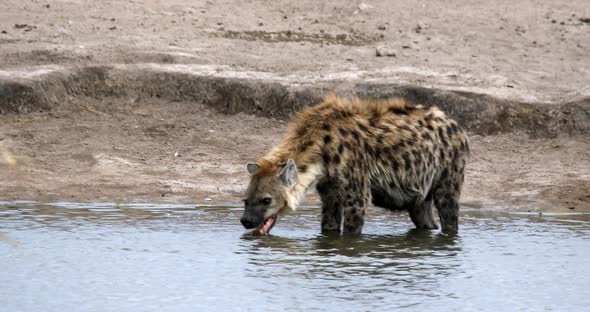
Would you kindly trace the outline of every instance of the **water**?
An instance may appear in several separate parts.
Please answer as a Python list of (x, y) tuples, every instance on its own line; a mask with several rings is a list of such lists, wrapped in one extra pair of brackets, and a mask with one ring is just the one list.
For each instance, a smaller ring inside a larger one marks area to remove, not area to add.
[(332, 237), (319, 234), (319, 208), (306, 208), (279, 221), (269, 237), (248, 237), (239, 223), (242, 208), (212, 207), (194, 207), (187, 205), (135, 205), (58, 203), (42, 205), (28, 202), (0, 204), (0, 310), (5, 311), (377, 311), (422, 311), (433, 308), (440, 311), (587, 311), (590, 304), (588, 289), (590, 285), (590, 215), (554, 215), (516, 214), (470, 211), (462, 211), (461, 232), (456, 236), (414, 231), (406, 214), (389, 212), (376, 208), (372, 209), (361, 237)]

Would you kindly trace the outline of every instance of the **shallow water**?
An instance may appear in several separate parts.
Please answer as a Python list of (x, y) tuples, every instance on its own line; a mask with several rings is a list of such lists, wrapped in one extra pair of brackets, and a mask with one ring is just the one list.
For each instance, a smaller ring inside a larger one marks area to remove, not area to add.
[(319, 208), (306, 208), (279, 221), (269, 237), (246, 237), (239, 221), (242, 208), (144, 204), (125, 205), (56, 203), (42, 205), (29, 202), (12, 203), (0, 202), (0, 306), (3, 311), (270, 311), (389, 311), (393, 310), (416, 311), (432, 308), (445, 311), (584, 311), (590, 306), (588, 291), (590, 284), (590, 215), (546, 215), (467, 211), (462, 212), (460, 233), (455, 236), (410, 230), (412, 226), (407, 215), (372, 208), (361, 237), (330, 237), (319, 234)]

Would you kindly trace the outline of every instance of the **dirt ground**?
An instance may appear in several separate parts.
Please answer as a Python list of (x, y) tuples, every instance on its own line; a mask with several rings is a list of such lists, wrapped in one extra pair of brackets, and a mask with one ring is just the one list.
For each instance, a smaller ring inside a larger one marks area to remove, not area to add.
[[(344, 1), (331, 0), (273, 1), (110, 0), (98, 1), (0, 0), (0, 67), (6, 68), (45, 64), (143, 63), (147, 62), (164, 63), (223, 64), (234, 68), (303, 76), (311, 72), (319, 76), (358, 77), (366, 81), (384, 80), (489, 93), (495, 96), (545, 102), (575, 99), (590, 96), (590, 59), (590, 7), (587, 0), (525, 1), (402, 0)], [(376, 57), (377, 49), (394, 56)]]
[[(48, 65), (78, 66), (92, 64), (150, 63), (221, 65), (240, 70), (267, 72), (292, 77), (327, 77), (332, 79), (397, 82), (435, 88), (470, 91), (518, 101), (552, 103), (590, 98), (590, 7), (586, 0), (558, 1), (356, 1), (190, 1), (186, 0), (154, 1), (107, 0), (103, 1), (42, 1), (0, 0), (0, 71)], [(195, 102), (172, 102), (148, 97), (103, 99), (75, 97), (49, 111), (20, 115), (0, 115), (0, 200), (76, 201), (225, 202), (238, 203), (248, 178), (243, 164), (256, 159), (279, 141), (287, 121), (240, 114), (223, 115)], [(471, 136), (473, 154), (468, 169), (463, 199), (464, 206), (523, 211), (590, 211), (590, 140), (585, 136), (561, 136), (549, 139), (531, 139), (518, 133), (495, 136)], [(308, 202), (317, 204), (317, 196), (311, 195)]]

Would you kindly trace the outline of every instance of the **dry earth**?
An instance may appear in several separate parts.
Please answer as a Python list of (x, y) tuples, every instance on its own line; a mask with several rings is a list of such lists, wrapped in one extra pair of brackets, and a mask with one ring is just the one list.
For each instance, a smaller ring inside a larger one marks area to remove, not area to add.
[[(333, 79), (345, 84), (359, 81), (396, 83), (487, 94), (497, 98), (536, 103), (560, 103), (570, 101), (586, 101), (590, 96), (590, 7), (587, 0), (557, 1), (345, 1), (199, 1), (177, 0), (34, 1), (0, 0), (0, 75), (22, 69), (32, 71), (56, 64), (66, 67), (94, 64), (151, 63), (211, 65), (237, 71), (267, 73), (307, 83), (310, 79)], [(237, 202), (247, 180), (243, 164), (258, 157), (279, 140), (286, 122), (243, 114), (223, 115), (195, 102), (175, 102), (142, 96), (109, 98), (73, 97), (48, 111), (0, 116), (0, 200), (26, 199), (44, 201), (128, 201)], [(471, 136), (473, 150), (463, 200), (466, 206), (530, 211), (590, 211), (590, 141), (587, 133), (534, 139), (517, 132), (497, 136)], [(377, 52), (391, 56), (378, 57)]]

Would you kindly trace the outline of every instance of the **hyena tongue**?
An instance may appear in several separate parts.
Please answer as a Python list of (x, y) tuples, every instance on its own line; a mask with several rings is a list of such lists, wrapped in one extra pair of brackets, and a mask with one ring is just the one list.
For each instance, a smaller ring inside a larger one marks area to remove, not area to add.
[(260, 236), (262, 236), (268, 234), (268, 233), (276, 221), (276, 215), (270, 217), (260, 226), (253, 231), (253, 235)]

